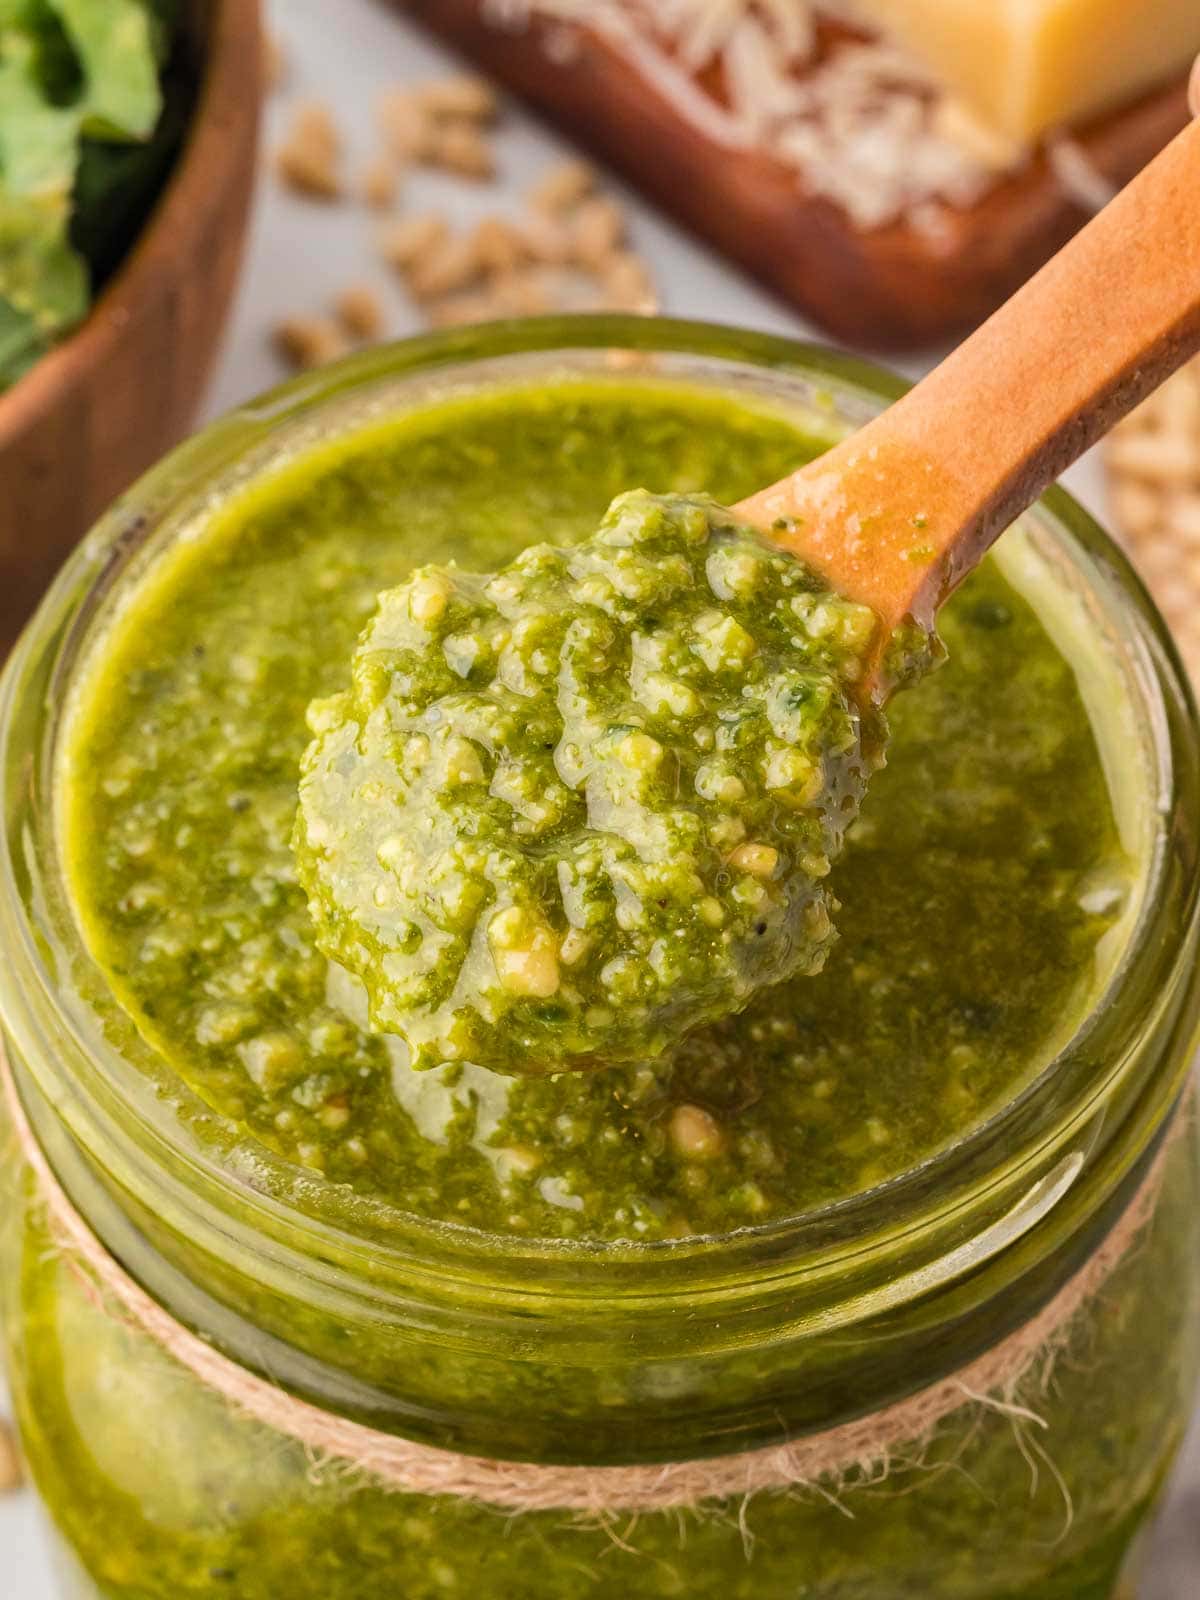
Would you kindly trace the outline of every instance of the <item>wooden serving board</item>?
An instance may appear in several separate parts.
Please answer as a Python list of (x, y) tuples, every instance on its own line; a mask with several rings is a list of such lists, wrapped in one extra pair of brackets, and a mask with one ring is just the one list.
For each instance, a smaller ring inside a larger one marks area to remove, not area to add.
[[(956, 337), (995, 309), (1087, 220), (1088, 210), (1069, 194), (1041, 153), (969, 207), (946, 210), (936, 234), (904, 219), (870, 231), (857, 228), (838, 205), (806, 190), (797, 171), (763, 151), (730, 148), (694, 124), (608, 40), (580, 25), (576, 49), (554, 50), (555, 25), (534, 21), (517, 33), (488, 21), (488, 0), (399, 0), (413, 17), (489, 75), (518, 94), (576, 141), (621, 172), (660, 206), (844, 342), (879, 349), (911, 348)], [(1094, 171), (1116, 187), (1126, 183), (1187, 121), (1186, 82), (1181, 80), (1072, 133)]]

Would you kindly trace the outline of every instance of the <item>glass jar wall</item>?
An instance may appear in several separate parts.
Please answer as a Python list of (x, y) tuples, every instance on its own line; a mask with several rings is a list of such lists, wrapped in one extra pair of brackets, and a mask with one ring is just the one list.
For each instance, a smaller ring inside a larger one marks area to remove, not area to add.
[[(689, 1510), (583, 1519), (570, 1510), (510, 1514), (465, 1500), (384, 1489), (231, 1409), (94, 1290), (52, 1238), (29, 1172), (14, 1162), (4, 1215), (3, 1301), (9, 1361), (25, 1446), (63, 1556), (65, 1592), (123, 1600), (175, 1595), (373, 1600), (374, 1595), (738, 1595), (986, 1600), (1110, 1596), (1170, 1465), (1196, 1375), (1196, 1145), (1178, 1112), (1195, 1025), (1196, 733), (1192, 709), (1161, 628), (1122, 559), (1074, 504), (1056, 494), (1003, 544), (999, 567), (1073, 666), (1104, 762), (1118, 826), (1136, 870), (1127, 908), (1096, 952), (1087, 1004), (1001, 1105), (855, 1193), (721, 1231), (636, 1241), (535, 1237), (446, 1223), (287, 1159), (179, 1074), (83, 938), (57, 801), (65, 724), (114, 615), (216, 507), (304, 459), (320, 442), (483, 397), (494, 406), (531, 385), (615, 384), (614, 394), (719, 395), (794, 427), (795, 448), (854, 426), (889, 397), (890, 383), (858, 365), (770, 339), (670, 323), (590, 319), (477, 330), (382, 351), (280, 391), (189, 444), (119, 505), (66, 572), (8, 668), (3, 695), (8, 840), (0, 896), (4, 1026), (18, 1094), (41, 1150), (97, 1238), (156, 1301), (239, 1363), (307, 1401), (391, 1435), (504, 1460), (591, 1467), (715, 1458), (817, 1435), (900, 1402), (1012, 1340), (1094, 1261), (1149, 1184), (1158, 1198), (1152, 1221), (1022, 1375), (1019, 1390), (955, 1409), (928, 1439), (884, 1437), (879, 1461), (747, 1500), (732, 1491)], [(544, 509), (575, 468), (569, 452), (544, 457), (527, 493)], [(713, 488), (730, 498), (744, 491), (735, 451)], [(476, 470), (500, 483), (512, 463), (480, 457)], [(766, 1049), (747, 1029), (745, 1054)]]

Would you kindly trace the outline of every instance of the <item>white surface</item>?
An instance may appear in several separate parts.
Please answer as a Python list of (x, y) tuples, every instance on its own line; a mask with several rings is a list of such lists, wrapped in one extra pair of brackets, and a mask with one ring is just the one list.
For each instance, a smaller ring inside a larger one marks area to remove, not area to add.
[[(372, 281), (389, 309), (389, 332), (398, 337), (418, 330), (420, 323), (391, 274), (378, 262), (371, 242), (379, 220), (359, 206), (324, 207), (295, 197), (263, 179), (241, 293), (207, 410), (213, 416), (284, 377), (285, 371), (269, 347), (269, 330), (282, 315), (320, 313), (349, 282)], [(379, 90), (400, 81), (425, 78), (447, 65), (446, 55), (377, 0), (268, 0), (288, 55), (287, 79), (268, 110), (265, 147), (269, 153), (279, 136), (287, 103), (294, 98), (321, 97), (333, 105), (351, 148), (350, 172), (358, 171), (374, 150), (373, 103)], [(799, 319), (632, 196), (627, 196), (637, 248), (653, 265), (669, 312), (798, 336), (812, 331)], [(1189, 1470), (1158, 1535), (1154, 1573), (1139, 1600), (1195, 1600), (1200, 1593), (1200, 1432), (1194, 1431)], [(52, 1600), (53, 1593), (31, 1495), (27, 1492), (0, 1502), (0, 1600)], [(498, 138), (503, 182), (511, 201), (561, 149), (561, 142), (524, 114), (512, 109)], [(505, 207), (505, 198), (490, 187), (419, 173), (406, 179), (405, 204), (430, 205), (466, 221)], [(1084, 461), (1066, 479), (1083, 501), (1101, 511), (1102, 486), (1094, 464)], [(915, 374), (921, 362), (904, 364)]]

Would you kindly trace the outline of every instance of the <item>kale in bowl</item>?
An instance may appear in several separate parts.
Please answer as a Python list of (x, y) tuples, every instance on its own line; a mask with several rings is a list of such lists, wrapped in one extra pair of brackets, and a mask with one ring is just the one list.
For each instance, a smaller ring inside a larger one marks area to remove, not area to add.
[(180, 46), (180, 0), (0, 0), (0, 390), (11, 385), (84, 317), (94, 295), (137, 236), (181, 144), (193, 96), (194, 76)]

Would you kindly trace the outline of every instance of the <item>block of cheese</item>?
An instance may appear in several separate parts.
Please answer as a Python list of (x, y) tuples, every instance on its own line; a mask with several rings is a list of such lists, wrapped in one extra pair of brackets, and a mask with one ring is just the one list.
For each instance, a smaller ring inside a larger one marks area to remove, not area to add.
[(855, 12), (880, 26), (924, 64), (986, 124), (1008, 139), (1028, 143), (1050, 128), (1077, 122), (1127, 102), (1183, 71), (1200, 49), (1200, 0), (855, 0)]

